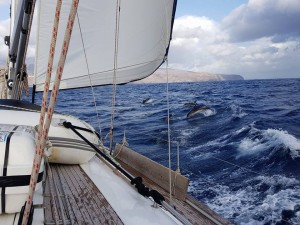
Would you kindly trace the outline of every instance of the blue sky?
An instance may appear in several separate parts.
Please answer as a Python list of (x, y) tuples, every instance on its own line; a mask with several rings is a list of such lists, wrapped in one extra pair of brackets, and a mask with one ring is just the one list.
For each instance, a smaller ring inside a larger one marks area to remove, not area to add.
[(9, 7), (10, 1), (4, 0), (0, 0), (0, 20), (8, 19), (9, 17)]
[(205, 16), (209, 18), (213, 19), (217, 21), (220, 21), (227, 15), (235, 8), (246, 2), (249, 2), (246, 0), (178, 0), (177, 3), (177, 10), (176, 17), (180, 17), (185, 15), (200, 16)]
[[(178, 0), (177, 12), (173, 32), (173, 37), (169, 54), (169, 67), (177, 69), (225, 74), (238, 74), (243, 75), (246, 79), (275, 78), (300, 78), (300, 0)], [(8, 34), (9, 20), (8, 22), (10, 0), (0, 0), (0, 40), (3, 40), (3, 36)], [(0, 65), (5, 62), (7, 50), (2, 41), (0, 41)], [(29, 57), (34, 57), (34, 40), (28, 52)]]

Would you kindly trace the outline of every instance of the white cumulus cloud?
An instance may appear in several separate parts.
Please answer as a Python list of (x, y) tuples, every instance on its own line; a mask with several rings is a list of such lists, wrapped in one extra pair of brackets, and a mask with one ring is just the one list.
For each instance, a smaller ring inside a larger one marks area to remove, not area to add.
[(223, 29), (227, 31), (232, 41), (237, 42), (253, 40), (264, 37), (272, 37), (274, 42), (278, 42), (293, 38), (300, 38), (300, 0), (251, 0), (246, 4), (244, 4), (237, 8), (224, 19), (222, 25)]
[[(195, 16), (186, 15), (175, 19), (172, 40), (169, 55), (169, 64), (171, 68), (226, 74), (239, 74), (248, 79), (261, 78), (292, 77), (299, 77), (300, 65), (300, 0), (249, 0), (249, 2), (235, 9), (220, 22), (215, 21), (207, 17)], [(7, 47), (3, 42), (3, 37), (9, 34), (9, 19), (0, 21), (0, 65), (5, 63), (7, 54)], [(28, 51), (28, 62), (33, 62), (35, 51), (35, 23), (31, 35), (31, 40)], [(9, 0), (0, 0), (0, 4), (8, 4)]]
[[(8, 17), (7, 19), (1, 20), (0, 21), (0, 66), (1, 66), (5, 65), (7, 58), (8, 52), (8, 48), (4, 43), (4, 37), (10, 35), (10, 20)], [(33, 22), (30, 36), (30, 40), (27, 52), (27, 59), (29, 62), (33, 62), (35, 54), (36, 33), (36, 13), (35, 13)], [(10, 3), (10, 1), (4, 0), (0, 0), (0, 5), (2, 4), (6, 4)], [(29, 67), (32, 68), (32, 66)]]
[(10, 23), (8, 19), (6, 20), (4, 20), (0, 21), (0, 65), (2, 65), (6, 62), (6, 58), (8, 53), (8, 48), (4, 43), (4, 37), (8, 35), (9, 35), (9, 25)]
[(195, 71), (203, 71), (216, 73), (237, 74), (243, 75), (246, 79), (289, 77), (299, 77), (300, 65), (299, 66), (300, 56), (300, 0), (251, 0), (246, 4), (244, 4), (234, 10), (219, 23), (206, 17), (186, 16), (175, 19), (173, 38), (170, 49), (169, 62), (170, 67)]

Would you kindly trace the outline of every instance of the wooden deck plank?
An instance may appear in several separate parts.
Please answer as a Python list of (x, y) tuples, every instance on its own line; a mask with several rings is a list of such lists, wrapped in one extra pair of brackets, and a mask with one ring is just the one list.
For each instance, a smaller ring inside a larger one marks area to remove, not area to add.
[(85, 185), (86, 182), (89, 182), (83, 177), (82, 177), (79, 170), (74, 168), (74, 166), (70, 166), (69, 168), (72, 173), (73, 178), (77, 183), (77, 188), (79, 192), (80, 196), (82, 196), (83, 203), (84, 203), (86, 208), (90, 215), (92, 220), (93, 220), (94, 224), (103, 224), (107, 223), (107, 220), (105, 219), (105, 215), (98, 213), (101, 212), (99, 207), (98, 207), (97, 203), (94, 198), (93, 194), (91, 190), (90, 185)]
[[(119, 218), (117, 219), (114, 217), (118, 217), (114, 210), (109, 205), (107, 201), (102, 194), (98, 191), (97, 187), (93, 184), (92, 184), (87, 187), (87, 190), (90, 196), (90, 198), (94, 203), (98, 210), (97, 209), (98, 214), (98, 218), (102, 218), (104, 220), (100, 220), (101, 224), (123, 224)], [(78, 168), (74, 171), (78, 176), (75, 177), (80, 177), (84, 178), (84, 182), (88, 181), (90, 179), (82, 169), (80, 166), (80, 171)]]
[[(63, 202), (63, 207), (69, 224), (88, 225), (109, 224), (118, 225), (122, 225), (123, 223), (102, 194), (90, 179), (80, 167), (79, 165), (65, 165), (51, 164), (52, 172), (53, 177), (62, 196)], [(46, 218), (46, 221), (50, 222), (53, 221), (50, 205), (50, 197), (47, 197), (49, 192), (49, 183), (45, 189), (45, 196), (44, 202)], [(69, 208), (68, 205), (68, 200), (70, 204)]]
[(83, 202), (82, 196), (80, 194), (77, 189), (77, 182), (76, 182), (71, 178), (71, 174), (69, 170), (63, 166), (59, 166), (59, 168), (64, 178), (65, 178), (63, 182), (65, 181), (68, 186), (70, 192), (69, 193), (75, 201), (76, 202), (75, 206), (74, 211), (75, 216), (79, 224), (94, 224)]
[[(76, 220), (74, 210), (73, 212), (73, 207), (71, 207), (70, 196), (71, 196), (67, 185), (66, 186), (66, 182), (63, 179), (63, 178), (59, 172), (57, 167), (56, 166), (54, 171), (53, 169), (54, 177), (55, 181), (61, 185), (58, 185), (59, 191), (63, 196), (61, 197), (64, 199), (63, 203), (66, 210), (67, 217), (69, 218), (72, 225), (76, 225), (78, 224)], [(75, 201), (74, 198), (73, 201)]]
[(51, 221), (53, 219), (53, 215), (51, 206), (51, 202), (50, 191), (49, 182), (46, 182), (44, 188), (44, 195), (43, 204), (45, 209), (48, 209), (44, 211), (45, 222), (46, 221)]
[[(44, 206), (45, 210), (45, 220), (46, 224), (49, 223), (53, 222), (54, 220), (53, 214), (51, 209), (50, 200), (51, 202), (50, 196), (49, 181), (50, 177), (48, 176), (47, 176), (45, 188)], [(65, 186), (64, 188), (66, 196), (72, 196), (68, 193), (70, 193), (68, 186)], [(76, 203), (74, 199), (73, 198), (74, 203), (73, 204), (73, 208), (76, 208)], [(76, 225), (78, 224), (76, 220), (71, 223)], [(73, 215), (74, 217), (74, 212)]]

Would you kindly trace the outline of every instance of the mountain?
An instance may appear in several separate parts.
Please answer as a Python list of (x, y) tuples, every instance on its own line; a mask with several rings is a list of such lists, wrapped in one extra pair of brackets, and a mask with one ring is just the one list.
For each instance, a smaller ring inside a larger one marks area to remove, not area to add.
[[(169, 83), (184, 82), (193, 82), (214, 81), (235, 80), (244, 80), (244, 79), (241, 75), (229, 74), (231, 75), (223, 74), (216, 74), (204, 72), (198, 72), (186, 71), (182, 70), (168, 69), (169, 79)], [(137, 83), (162, 83), (167, 82), (167, 74), (166, 69), (158, 69), (157, 71), (150, 76), (144, 79), (134, 82)]]
[[(197, 82), (212, 81), (216, 81), (237, 80), (244, 80), (244, 79), (241, 75), (229, 74), (216, 74), (204, 72), (198, 72), (186, 71), (182, 70), (168, 69), (169, 79), (169, 83), (188, 82)], [(157, 71), (150, 76), (144, 79), (134, 82), (135, 83), (163, 83), (167, 82), (167, 74), (165, 69), (158, 69)], [(29, 85), (32, 86), (33, 78), (33, 76), (29, 76)]]

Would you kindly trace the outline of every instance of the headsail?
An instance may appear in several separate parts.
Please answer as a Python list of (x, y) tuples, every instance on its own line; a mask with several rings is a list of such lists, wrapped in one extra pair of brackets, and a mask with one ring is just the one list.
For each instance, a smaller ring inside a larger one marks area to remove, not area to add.
[[(111, 84), (113, 83), (115, 48), (115, 39), (118, 44), (116, 83), (118, 84), (130, 82), (144, 78), (152, 74), (163, 62), (167, 53), (170, 41), (175, 9), (176, 5), (176, 0), (126, 0), (120, 1), (120, 10), (119, 17), (116, 16), (117, 12), (117, 0), (91, 0), (80, 2), (77, 15), (75, 22), (60, 88), (63, 89), (76, 88), (90, 86), (90, 78), (93, 86)], [(55, 12), (55, 6), (51, 0), (42, 0), (40, 4), (39, 20), (38, 24), (43, 24), (38, 27), (35, 78), (36, 91), (42, 91), (46, 73), (50, 44), (53, 20)], [(71, 1), (63, 1), (60, 24), (58, 31), (57, 48), (61, 49), (62, 43), (62, 34), (65, 29)], [(56, 71), (58, 56), (55, 56), (53, 71)], [(116, 23), (118, 23), (119, 30), (116, 32)]]

